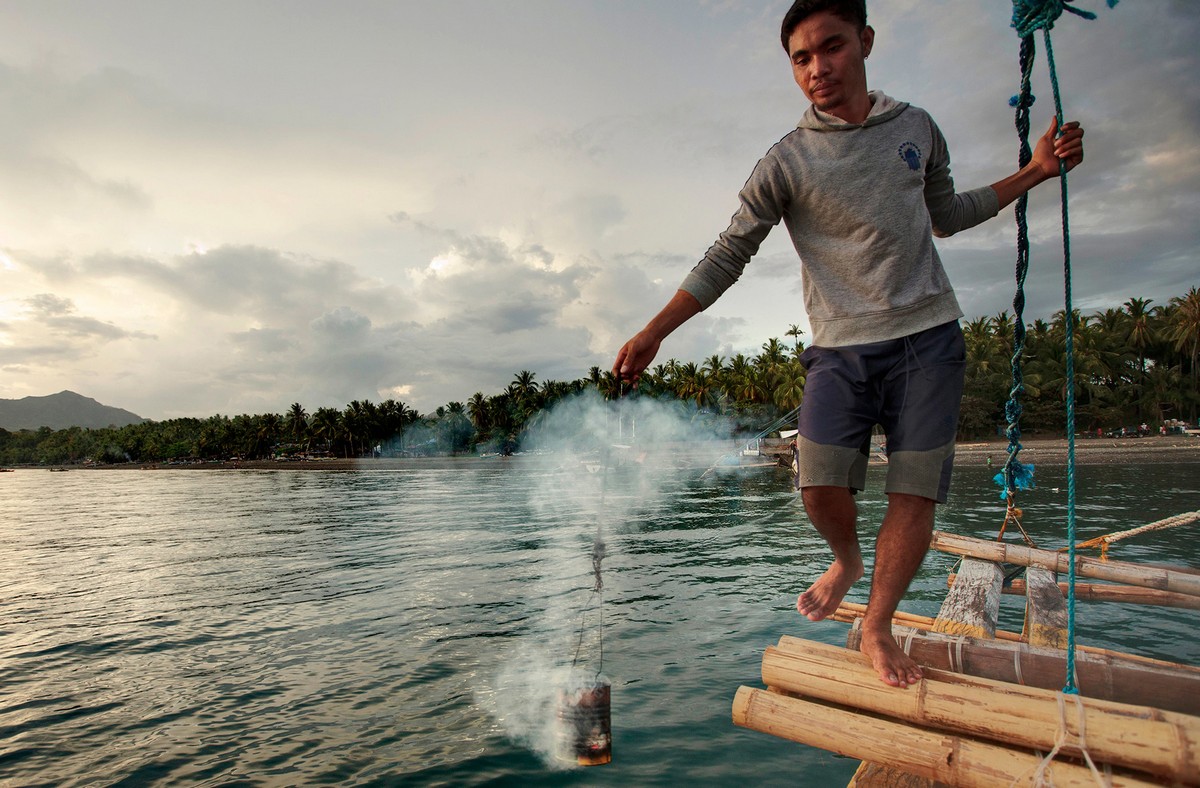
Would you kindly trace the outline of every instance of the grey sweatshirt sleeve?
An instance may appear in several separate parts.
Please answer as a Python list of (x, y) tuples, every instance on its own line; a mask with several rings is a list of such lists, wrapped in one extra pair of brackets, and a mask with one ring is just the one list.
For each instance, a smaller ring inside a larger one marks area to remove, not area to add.
[(975, 226), (997, 215), (1000, 206), (995, 191), (989, 186), (955, 194), (953, 180), (950, 173), (950, 159), (946, 142), (940, 130), (932, 121), (933, 147), (929, 158), (925, 176), (924, 198), (930, 215), (934, 235), (938, 237), (948, 237), (958, 232)]
[(707, 309), (737, 280), (772, 228), (779, 223), (786, 209), (789, 191), (778, 162), (770, 152), (757, 165), (739, 194), (740, 205), (727, 228), (683, 281), (679, 288), (695, 297), (703, 309)]

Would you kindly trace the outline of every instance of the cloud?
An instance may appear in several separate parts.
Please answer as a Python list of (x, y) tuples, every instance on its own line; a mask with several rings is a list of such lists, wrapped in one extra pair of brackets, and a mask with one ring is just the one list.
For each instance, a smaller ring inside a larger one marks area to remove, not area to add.
[(47, 332), (52, 336), (60, 336), (69, 339), (94, 339), (108, 341), (128, 338), (155, 339), (153, 335), (139, 331), (128, 331), (110, 322), (76, 314), (76, 307), (72, 300), (51, 294), (37, 294), (25, 300), (29, 314), (27, 323), (32, 324), (29, 330)]
[(38, 293), (22, 299), (12, 319), (0, 324), (0, 366), (8, 373), (30, 374), (67, 362), (75, 362), (96, 357), (106, 345), (123, 340), (156, 340), (156, 335), (138, 330), (129, 330), (111, 322), (80, 314), (72, 299), (49, 293)]
[[(727, 223), (754, 162), (795, 125), (805, 107), (778, 45), (778, 23), (788, 1), (706, 0), (701, 5), (581, 3), (566, 5), (364, 5), (352, 16), (303, 0), (288, 15), (247, 7), (218, 19), (194, 1), (160, 7), (115, 0), (103, 9), (71, 1), (0, 6), (0, 102), (0, 294), (0, 397), (73, 389), (152, 417), (277, 410), (298, 399), (310, 408), (401, 392), (419, 410), (502, 388), (523, 368), (543, 379), (571, 379), (611, 364), (617, 348), (658, 310)], [(1086, 123), (1087, 161), (1069, 178), (1076, 301), (1086, 311), (1140, 296), (1162, 301), (1196, 284), (1200, 166), (1199, 14), (1184, 0), (1145, 0), (1102, 9), (1095, 23), (1067, 17), (1053, 30), (1067, 114)], [(877, 44), (868, 65), (872, 86), (932, 111), (948, 138), (960, 189), (993, 183), (1015, 168), (1016, 140), (1007, 99), (1017, 89), (1017, 43), (1004, 4), (895, 0), (870, 6)], [(794, 323), (808, 328), (799, 299), (799, 264), (783, 230), (777, 229), (736, 287), (668, 339), (659, 360), (752, 351)], [(1014, 252), (1011, 211), (938, 245), (968, 317), (1010, 308)], [(1028, 284), (1030, 315), (1049, 316), (1061, 305), (1060, 210), (1054, 185), (1046, 184), (1030, 200), (1035, 267)], [(1045, 128), (1053, 102), (1040, 45), (1035, 80), (1035, 131)]]

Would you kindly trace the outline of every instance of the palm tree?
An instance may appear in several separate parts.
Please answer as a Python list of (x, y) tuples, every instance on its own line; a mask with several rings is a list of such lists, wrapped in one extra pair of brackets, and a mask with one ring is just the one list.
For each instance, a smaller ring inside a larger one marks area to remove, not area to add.
[(1200, 316), (1200, 288), (1193, 286), (1185, 296), (1172, 298), (1169, 303), (1172, 308), (1167, 335), (1177, 353), (1186, 354), (1185, 358), (1189, 361), (1192, 385), (1190, 391), (1185, 392), (1190, 400), (1190, 419), (1195, 422), (1197, 410), (1197, 392), (1200, 381)]
[(793, 338), (794, 342), (793, 349), (793, 357), (798, 360), (804, 350), (804, 343), (799, 339), (805, 332), (796, 324), (790, 324), (789, 328), (785, 335)]
[(467, 401), (467, 412), (479, 439), (486, 439), (490, 434), (491, 425), (487, 400), (481, 392), (477, 392)]
[(774, 400), (776, 405), (785, 414), (793, 410), (801, 404), (806, 378), (806, 369), (797, 361), (793, 360), (788, 362), (780, 368), (780, 379), (774, 391)]
[(308, 418), (302, 405), (297, 402), (291, 405), (285, 420), (285, 430), (297, 444), (304, 444), (307, 451), (310, 440)]
[(523, 400), (533, 397), (537, 392), (537, 388), (535, 382), (535, 373), (527, 370), (521, 370), (515, 377), (510, 385), (511, 392), (519, 399)]
[(336, 409), (331, 407), (321, 407), (312, 416), (312, 429), (313, 437), (323, 443), (327, 451), (333, 452), (334, 446), (342, 432), (342, 414)]
[(269, 456), (273, 453), (273, 449), (279, 438), (282, 421), (277, 414), (270, 413), (254, 417), (253, 424), (251, 457), (260, 458)]
[(765, 368), (769, 368), (784, 362), (786, 358), (782, 345), (777, 338), (772, 338), (762, 345), (762, 351), (756, 359), (756, 363)]
[(348, 442), (346, 457), (349, 457), (349, 452), (354, 451), (357, 455), (361, 455), (369, 427), (366, 409), (363, 402), (358, 400), (352, 400), (342, 414), (342, 426)]

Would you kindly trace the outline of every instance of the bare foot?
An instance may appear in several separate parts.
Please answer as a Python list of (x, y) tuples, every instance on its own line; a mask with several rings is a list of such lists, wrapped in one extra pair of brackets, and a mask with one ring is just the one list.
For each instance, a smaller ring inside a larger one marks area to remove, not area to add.
[(811, 621), (820, 621), (835, 612), (838, 606), (852, 585), (863, 576), (864, 570), (861, 560), (851, 567), (835, 560), (817, 581), (798, 597), (797, 610)]
[(922, 670), (899, 646), (889, 632), (875, 633), (864, 628), (860, 650), (870, 658), (882, 681), (891, 686), (903, 688), (917, 684), (923, 677)]

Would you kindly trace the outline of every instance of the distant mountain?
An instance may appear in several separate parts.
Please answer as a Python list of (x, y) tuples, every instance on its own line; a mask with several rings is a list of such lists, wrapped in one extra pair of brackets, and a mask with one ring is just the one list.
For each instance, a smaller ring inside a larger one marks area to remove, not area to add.
[(147, 421), (134, 413), (118, 408), (103, 405), (95, 400), (70, 391), (63, 391), (53, 395), (37, 397), (32, 396), (19, 399), (0, 399), (0, 428), (12, 431), (23, 429), (37, 429), (43, 426), (56, 430), (74, 426), (90, 428), (120, 427)]

